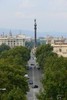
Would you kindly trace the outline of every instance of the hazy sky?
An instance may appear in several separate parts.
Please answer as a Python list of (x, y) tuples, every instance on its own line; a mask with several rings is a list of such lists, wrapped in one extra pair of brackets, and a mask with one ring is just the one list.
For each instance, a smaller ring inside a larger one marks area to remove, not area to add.
[(25, 29), (28, 30), (33, 30), (34, 19), (36, 18), (37, 20), (38, 27), (38, 31), (40, 31), (44, 32), (42, 31), (46, 32), (44, 31), (50, 32), (48, 31), (57, 32), (67, 32), (67, 0), (0, 0), (0, 28), (20, 29), (25, 30)]

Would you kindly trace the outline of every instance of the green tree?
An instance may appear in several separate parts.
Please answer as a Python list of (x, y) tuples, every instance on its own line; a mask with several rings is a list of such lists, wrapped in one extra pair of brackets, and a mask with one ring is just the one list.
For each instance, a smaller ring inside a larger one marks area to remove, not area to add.
[(30, 49), (32, 49), (34, 46), (34, 41), (32, 40), (30, 41), (26, 41), (25, 46)]
[(17, 87), (17, 88), (12, 89), (8, 94), (4, 94), (2, 97), (2, 100), (27, 100), (25, 95), (21, 89)]
[(37, 57), (41, 54), (48, 52), (48, 53), (53, 51), (53, 47), (49, 44), (44, 44), (46, 45), (42, 45), (37, 48), (36, 53), (36, 57)]
[(57, 100), (57, 96), (60, 95), (62, 99), (62, 100), (66, 100), (67, 98), (66, 94), (67, 96), (67, 78), (66, 80), (67, 74), (67, 62), (66, 64), (67, 60), (67, 59), (62, 57), (57, 58), (59, 57), (57, 57), (53, 57), (51, 56), (47, 58), (46, 61), (45, 65), (44, 66), (44, 76), (42, 81), (43, 87), (43, 93), (42, 91), (38, 97), (38, 98), (42, 98), (41, 97), (46, 99), (40, 99), (43, 100), (50, 100), (51, 97), (52, 99), (53, 100)]
[(57, 57), (59, 56), (55, 53), (53, 53), (53, 47), (52, 47), (48, 44), (46, 45), (41, 45), (41, 46), (37, 48), (36, 53), (37, 60), (40, 66), (43, 70), (43, 75), (42, 82), (43, 88), (41, 92), (40, 90), (40, 92), (37, 96), (38, 99), (41, 100), (59, 100), (59, 95), (61, 98), (61, 100), (66, 100), (67, 98), (67, 77), (66, 79), (67, 75), (67, 58), (61, 57)]
[(38, 62), (40, 67), (43, 69), (44, 68), (44, 64), (47, 57), (50, 56), (57, 56), (57, 54), (55, 53), (53, 53), (53, 47), (48, 44), (44, 44), (46, 45), (42, 45), (37, 48), (36, 51), (37, 62)]
[[(21, 100), (20, 97), (21, 96), (21, 98), (25, 98), (25, 99), (22, 99), (22, 100), (26, 100), (26, 98), (25, 96), (27, 91), (29, 91), (29, 87), (28, 87), (28, 80), (24, 76), (26, 72), (26, 69), (25, 67), (28, 60), (29, 60), (29, 57), (30, 57), (30, 50), (25, 47), (16, 47), (9, 50), (8, 51), (4, 51), (1, 53), (1, 55), (0, 55), (0, 88), (6, 88), (6, 92), (3, 93), (0, 93), (2, 99), (1, 100), (12, 100), (11, 98), (13, 98), (13, 100)], [(14, 93), (12, 93), (14, 90), (17, 90), (17, 93), (15, 92), (15, 94)], [(5, 99), (6, 94), (8, 98), (7, 99)], [(22, 92), (21, 94), (18, 94), (18, 93), (20, 93), (20, 91)], [(18, 87), (18, 90), (17, 90), (17, 87)], [(18, 94), (17, 96), (16, 94)], [(15, 98), (15, 96), (17, 97)], [(18, 98), (18, 99), (15, 99)], [(12, 97), (10, 98), (10, 97)], [(14, 95), (13, 94), (14, 94)], [(21, 95), (22, 95), (22, 96)]]
[(1, 45), (0, 46), (0, 53), (6, 50), (9, 50), (11, 48), (7, 45), (3, 44)]
[[(0, 58), (4, 58), (4, 59), (8, 58), (9, 60), (10, 57), (15, 58), (19, 58), (22, 59), (22, 62), (27, 63), (28, 59), (29, 61), (30, 55), (30, 50), (28, 48), (20, 46), (21, 47), (16, 47), (9, 50), (10, 51), (5, 51), (1, 53)], [(18, 59), (18, 60), (19, 60), (20, 59)]]

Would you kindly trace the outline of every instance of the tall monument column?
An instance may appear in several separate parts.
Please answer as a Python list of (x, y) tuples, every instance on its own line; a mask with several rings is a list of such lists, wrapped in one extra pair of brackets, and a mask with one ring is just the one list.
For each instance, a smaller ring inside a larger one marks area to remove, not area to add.
[(37, 28), (36, 19), (34, 19), (34, 45), (35, 49), (37, 45)]

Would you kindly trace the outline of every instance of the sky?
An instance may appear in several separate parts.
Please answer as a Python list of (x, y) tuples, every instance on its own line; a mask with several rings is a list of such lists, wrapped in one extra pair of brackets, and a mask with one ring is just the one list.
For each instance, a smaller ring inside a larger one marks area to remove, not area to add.
[(26, 30), (30, 30), (32, 31), (34, 27), (34, 19), (38, 20), (37, 21), (37, 30), (40, 32), (67, 32), (67, 0), (0, 0), (0, 28), (18, 29)]

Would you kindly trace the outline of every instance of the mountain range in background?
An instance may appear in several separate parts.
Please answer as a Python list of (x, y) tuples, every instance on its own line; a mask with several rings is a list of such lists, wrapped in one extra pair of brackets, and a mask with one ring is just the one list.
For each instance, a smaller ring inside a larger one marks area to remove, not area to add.
[[(29, 37), (34, 37), (34, 31), (27, 30), (15, 29), (10, 29), (0, 28), (0, 35), (4, 33), (5, 35), (9, 35), (10, 31), (12, 34), (12, 35), (23, 34), (24, 34)], [(41, 37), (51, 36), (56, 37), (63, 37), (61, 36), (66, 37), (67, 37), (67, 32), (37, 32), (37, 36), (38, 38)]]

